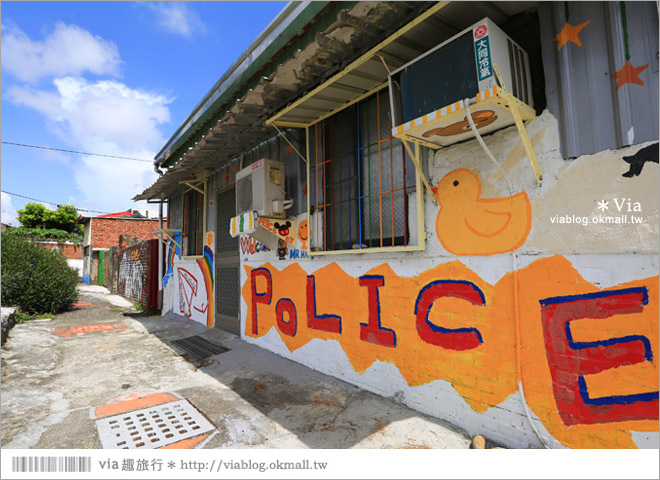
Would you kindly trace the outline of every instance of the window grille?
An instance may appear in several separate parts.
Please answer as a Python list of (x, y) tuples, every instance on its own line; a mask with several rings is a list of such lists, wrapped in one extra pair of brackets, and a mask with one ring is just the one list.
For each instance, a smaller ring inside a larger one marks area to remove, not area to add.
[(388, 90), (382, 90), (363, 100), (316, 124), (310, 128), (310, 175), (309, 184), (311, 211), (311, 226), (314, 232), (311, 246), (313, 251), (359, 250), (386, 247), (411, 247), (411, 230), (416, 228), (416, 218), (409, 218), (417, 189), (415, 168), (401, 141), (392, 136)]
[(204, 195), (196, 190), (192, 189), (184, 193), (184, 205), (183, 238), (185, 255), (192, 256), (203, 255), (203, 235)]

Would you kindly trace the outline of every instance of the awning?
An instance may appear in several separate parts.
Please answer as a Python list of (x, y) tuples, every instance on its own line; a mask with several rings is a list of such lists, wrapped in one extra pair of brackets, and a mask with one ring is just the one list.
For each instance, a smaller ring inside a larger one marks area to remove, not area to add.
[[(437, 3), (346, 66), (337, 73), (268, 119), (266, 125), (304, 128), (316, 123), (386, 87), (389, 73), (407, 63), (481, 19), (488, 16), (498, 23), (533, 6), (536, 2), (444, 2)], [(365, 21), (351, 16), (346, 12), (341, 12), (339, 20), (358, 28), (367, 28)], [(330, 41), (319, 35), (317, 39), (321, 44)], [(378, 28), (371, 24), (368, 28)]]
[[(518, 13), (530, 7), (529, 2), (499, 2), (496, 7), (488, 2), (475, 2), (468, 5), (464, 2), (439, 2), (349, 64), (339, 72), (268, 119), (265, 124), (276, 127), (292, 127), (307, 128), (386, 87), (389, 74), (486, 16)], [(514, 124), (518, 129), (539, 185), (542, 175), (522, 122), (536, 116), (532, 108), (507, 94), (506, 89), (494, 87), (489, 91), (481, 92), (472, 101), (491, 109), (483, 112), (498, 120), (481, 133), (486, 133)], [(414, 120), (393, 130), (393, 135), (403, 141), (427, 189), (432, 189), (423, 172), (420, 160), (407, 142), (413, 142), (435, 149), (476, 136), (471, 129), (445, 138), (436, 137), (428, 141), (419, 132), (420, 128), (427, 133), (431, 126), (443, 126), (447, 122), (455, 122), (456, 115), (464, 115), (463, 100), (453, 105), (449, 105), (427, 117)], [(339, 17), (346, 22), (351, 22), (349, 15), (344, 12)], [(435, 200), (435, 194), (430, 197)]]

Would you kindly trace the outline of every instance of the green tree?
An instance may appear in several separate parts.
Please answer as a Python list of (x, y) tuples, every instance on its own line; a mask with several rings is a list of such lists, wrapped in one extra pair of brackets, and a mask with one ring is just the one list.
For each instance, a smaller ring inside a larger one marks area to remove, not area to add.
[(81, 225), (76, 224), (76, 219), (79, 217), (75, 207), (68, 205), (59, 205), (57, 210), (52, 210), (46, 209), (43, 205), (35, 203), (27, 203), (24, 209), (17, 211), (17, 217), (22, 226), (26, 228), (56, 229), (72, 233), (79, 233)]
[(47, 210), (44, 217), (46, 226), (46, 228), (63, 230), (69, 232), (73, 232), (77, 226), (76, 221), (78, 217), (78, 214), (74, 206), (67, 205), (58, 205), (57, 211)]
[(30, 228), (44, 228), (44, 215), (47, 209), (41, 204), (31, 203), (27, 203), (23, 209), (17, 211), (17, 218), (23, 227)]

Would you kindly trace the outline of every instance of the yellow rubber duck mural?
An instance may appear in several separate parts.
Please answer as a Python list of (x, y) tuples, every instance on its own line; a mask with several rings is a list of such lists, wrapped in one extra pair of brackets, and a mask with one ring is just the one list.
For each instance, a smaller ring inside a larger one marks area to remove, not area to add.
[(489, 255), (513, 251), (523, 245), (531, 229), (531, 203), (525, 191), (511, 196), (499, 198), (481, 198), (481, 184), (479, 179), (470, 169), (458, 169), (448, 173), (433, 189), (441, 208), (436, 220), (436, 233), (441, 243), (448, 252), (457, 255)]

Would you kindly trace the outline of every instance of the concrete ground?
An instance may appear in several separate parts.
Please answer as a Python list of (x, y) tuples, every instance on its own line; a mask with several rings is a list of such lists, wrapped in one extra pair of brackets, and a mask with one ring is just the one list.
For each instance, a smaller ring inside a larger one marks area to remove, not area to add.
[[(186, 399), (209, 420), (215, 429), (202, 435), (170, 446), (184, 448), (468, 448), (471, 439), (458, 429), (385, 398), (372, 394), (251, 345), (235, 336), (177, 316), (145, 316), (135, 312), (130, 302), (109, 294), (101, 287), (82, 286), (76, 307), (50, 320), (15, 325), (2, 349), (1, 411), (2, 415), (1, 443), (3, 448), (102, 448), (96, 420), (177, 399)], [(198, 334), (215, 344), (229, 348), (228, 352), (196, 361), (170, 342)]]

